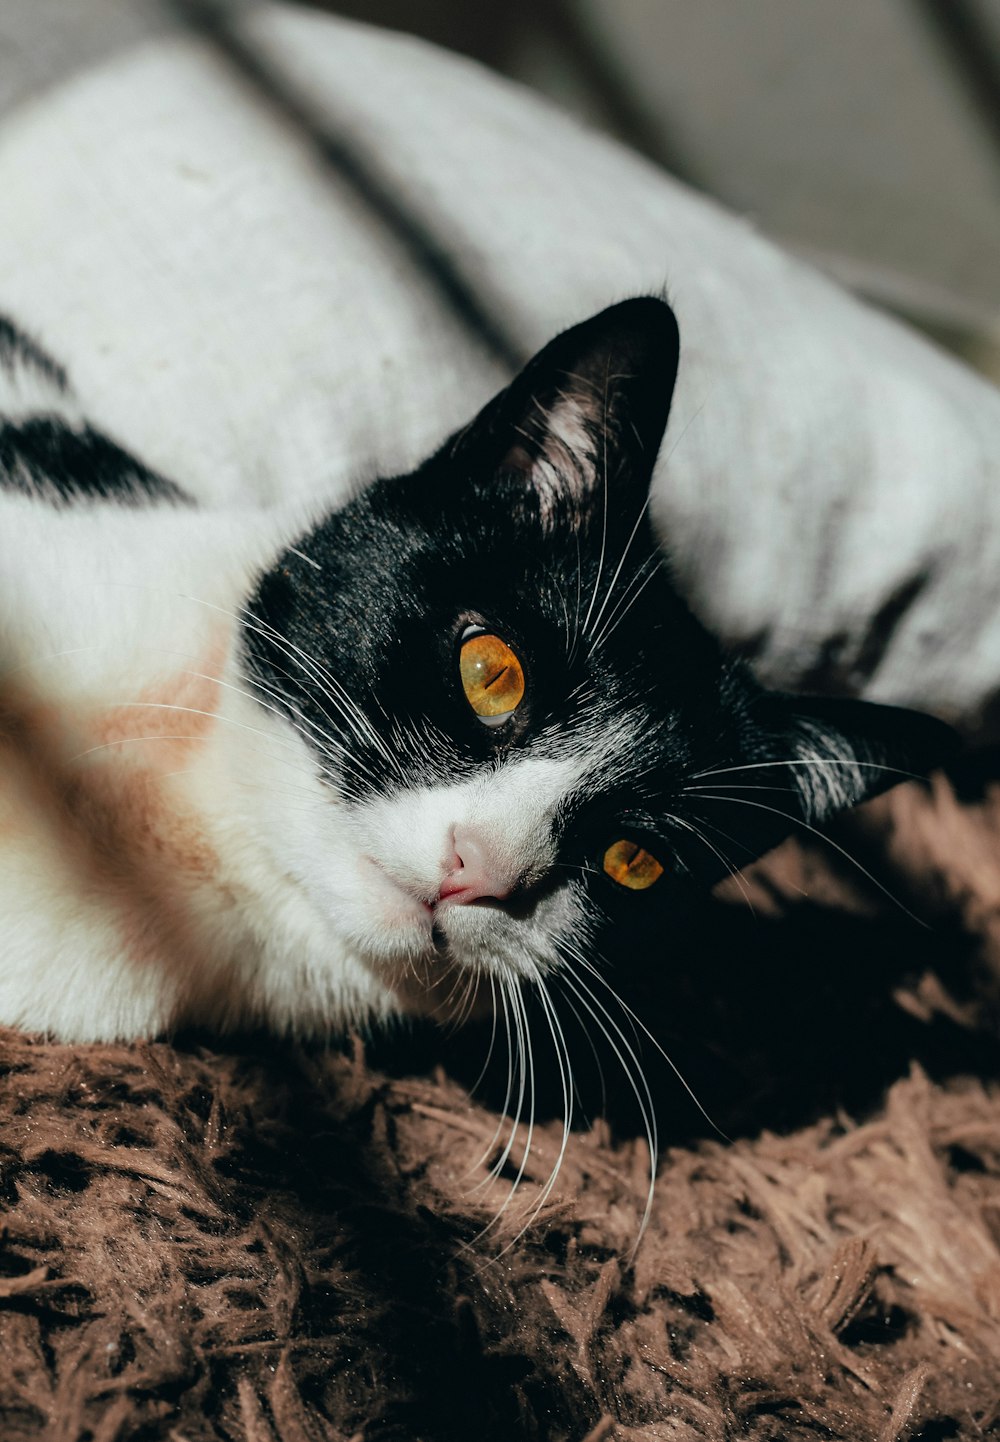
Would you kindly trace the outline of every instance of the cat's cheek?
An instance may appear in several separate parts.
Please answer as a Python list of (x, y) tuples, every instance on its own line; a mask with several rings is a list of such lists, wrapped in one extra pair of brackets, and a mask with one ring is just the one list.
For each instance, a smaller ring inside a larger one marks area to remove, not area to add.
[(424, 940), (430, 938), (433, 915), (430, 905), (413, 897), (401, 888), (376, 861), (367, 856), (358, 858), (359, 895), (362, 905), (376, 927), (380, 925), (392, 932), (416, 929)]
[(377, 967), (384, 981), (383, 966), (408, 966), (434, 949), (431, 937), (432, 915), (430, 907), (404, 892), (372, 859), (352, 849), (348, 855), (340, 846), (321, 851), (322, 865), (313, 856), (312, 863), (298, 872), (302, 883), (332, 931), (360, 961)]

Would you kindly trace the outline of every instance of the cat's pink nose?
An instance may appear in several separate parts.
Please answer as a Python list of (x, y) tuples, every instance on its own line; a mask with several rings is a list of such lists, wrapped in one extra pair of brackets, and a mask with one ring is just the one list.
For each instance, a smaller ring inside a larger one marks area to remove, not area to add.
[(483, 841), (472, 829), (456, 827), (454, 833), (452, 867), (442, 882), (438, 899), (463, 904), (482, 898), (505, 899), (513, 888), (513, 883), (491, 857)]

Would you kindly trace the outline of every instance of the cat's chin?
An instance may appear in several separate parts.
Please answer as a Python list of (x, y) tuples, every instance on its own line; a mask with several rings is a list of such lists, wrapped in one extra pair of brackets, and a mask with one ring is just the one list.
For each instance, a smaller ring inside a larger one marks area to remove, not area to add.
[(484, 898), (468, 904), (442, 902), (432, 908), (421, 904), (424, 914), (405, 924), (406, 904), (394, 898), (382, 924), (373, 914), (366, 930), (363, 960), (406, 1013), (431, 1017), (440, 1022), (489, 1016), (497, 1004), (497, 992), (538, 984), (564, 964), (555, 937), (578, 937), (581, 917), (569, 888), (547, 894), (529, 915), (514, 915), (503, 903)]

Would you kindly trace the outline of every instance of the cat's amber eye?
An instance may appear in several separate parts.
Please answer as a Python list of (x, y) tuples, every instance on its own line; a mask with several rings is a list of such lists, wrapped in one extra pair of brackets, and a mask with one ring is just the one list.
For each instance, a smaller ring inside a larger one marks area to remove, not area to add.
[(465, 696), (477, 718), (487, 726), (499, 726), (518, 708), (526, 692), (523, 668), (514, 651), (497, 635), (485, 632), (467, 633), (462, 641), (459, 658), (460, 677)]
[(605, 873), (617, 883), (631, 890), (644, 890), (652, 886), (663, 874), (664, 868), (650, 852), (631, 841), (619, 840), (610, 846), (604, 854), (603, 867)]

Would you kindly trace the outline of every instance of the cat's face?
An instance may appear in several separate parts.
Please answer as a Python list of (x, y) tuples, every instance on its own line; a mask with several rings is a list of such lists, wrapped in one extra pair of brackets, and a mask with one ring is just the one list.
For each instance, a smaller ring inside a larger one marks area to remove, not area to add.
[(666, 421), (678, 358), (677, 324), (665, 303), (643, 299), (622, 304), (559, 337), (469, 426), (412, 476), (377, 483), (289, 550), (258, 590), (246, 639), (252, 667), (309, 741), (330, 805), (296, 869), (351, 950), (413, 1006), (423, 994), (465, 999), (473, 978), (536, 979), (601, 947), (603, 931), (640, 915), (668, 937), (672, 907), (683, 888), (704, 888), (772, 845), (798, 821), (813, 822), (896, 779), (885, 766), (922, 767), (943, 737), (934, 723), (904, 713), (793, 700), (762, 691), (742, 664), (728, 659), (678, 598), (647, 518), (648, 484)]

